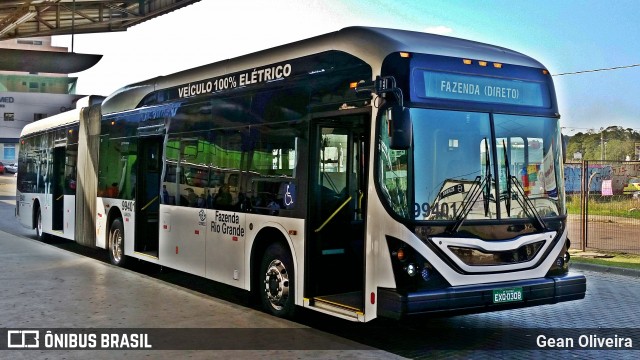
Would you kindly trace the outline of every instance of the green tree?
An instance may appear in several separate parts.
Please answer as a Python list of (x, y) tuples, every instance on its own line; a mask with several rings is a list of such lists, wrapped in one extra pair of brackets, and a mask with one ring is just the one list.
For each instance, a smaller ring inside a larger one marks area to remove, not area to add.
[(572, 159), (575, 152), (581, 152), (583, 160), (599, 160), (604, 157), (606, 152), (606, 159), (618, 161), (626, 160), (627, 156), (633, 160), (635, 157), (635, 143), (640, 142), (640, 133), (634, 129), (617, 126), (610, 126), (606, 128), (601, 128), (599, 132), (594, 131), (590, 131), (586, 133), (579, 132), (573, 136), (569, 137), (567, 145), (567, 155), (568, 159)]

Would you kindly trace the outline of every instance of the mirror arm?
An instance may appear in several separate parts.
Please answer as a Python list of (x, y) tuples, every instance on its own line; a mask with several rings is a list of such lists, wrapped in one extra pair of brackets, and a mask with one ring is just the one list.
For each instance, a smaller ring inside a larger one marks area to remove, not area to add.
[(399, 106), (403, 107), (403, 93), (401, 89), (397, 87), (395, 78), (392, 76), (376, 76), (376, 80), (370, 81), (360, 80), (354, 90), (358, 93), (374, 93), (380, 95), (387, 93), (392, 93), (395, 97), (399, 105)]

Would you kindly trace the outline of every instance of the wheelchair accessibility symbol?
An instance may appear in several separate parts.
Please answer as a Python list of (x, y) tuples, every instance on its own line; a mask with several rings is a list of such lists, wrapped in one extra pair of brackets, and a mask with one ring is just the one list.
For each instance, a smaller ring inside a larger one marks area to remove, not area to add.
[(293, 207), (295, 202), (295, 194), (296, 190), (294, 184), (286, 184), (286, 188), (284, 193), (283, 200), (285, 207), (288, 209)]

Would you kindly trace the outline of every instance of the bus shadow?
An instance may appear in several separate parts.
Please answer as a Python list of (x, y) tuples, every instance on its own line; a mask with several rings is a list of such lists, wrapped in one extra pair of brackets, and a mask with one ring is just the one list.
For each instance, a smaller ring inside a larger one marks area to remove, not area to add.
[[(218, 283), (208, 279), (166, 267), (133, 258), (128, 258), (124, 268), (149, 277), (188, 289), (203, 294), (242, 305), (256, 308), (250, 298), (250, 296), (243, 291), (228, 285)], [(103, 249), (87, 247), (65, 239), (52, 237), (44, 243), (77, 254), (94, 259), (107, 264), (110, 264), (107, 251)]]

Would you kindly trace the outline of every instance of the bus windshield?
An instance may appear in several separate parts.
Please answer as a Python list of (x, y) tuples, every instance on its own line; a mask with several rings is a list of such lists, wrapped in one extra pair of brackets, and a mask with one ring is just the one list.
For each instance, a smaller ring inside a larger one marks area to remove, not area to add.
[(562, 200), (563, 184), (561, 165), (561, 138), (557, 119), (549, 118), (472, 112), (422, 109), (410, 109), (413, 126), (413, 144), (410, 150), (393, 150), (389, 147), (388, 124), (384, 115), (381, 124), (379, 150), (379, 182), (383, 196), (392, 210), (403, 218), (421, 221), (523, 219), (533, 219), (544, 228), (544, 217), (554, 217), (565, 213)]

